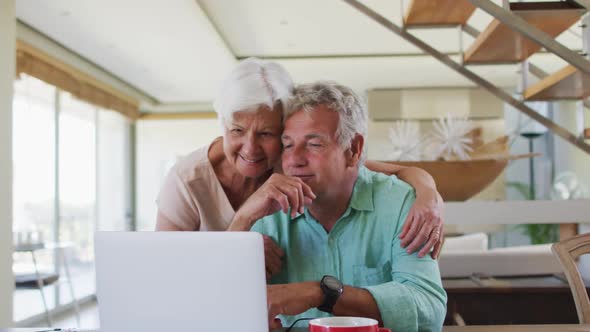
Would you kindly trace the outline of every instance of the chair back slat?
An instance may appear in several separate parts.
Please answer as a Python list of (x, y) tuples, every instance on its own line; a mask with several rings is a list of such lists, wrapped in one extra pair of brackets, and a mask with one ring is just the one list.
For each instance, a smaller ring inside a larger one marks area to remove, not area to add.
[(552, 245), (552, 251), (562, 266), (572, 292), (580, 324), (590, 324), (590, 300), (587, 293), (586, 288), (577, 266), (576, 262), (580, 256), (590, 252), (590, 233), (586, 233), (559, 242)]

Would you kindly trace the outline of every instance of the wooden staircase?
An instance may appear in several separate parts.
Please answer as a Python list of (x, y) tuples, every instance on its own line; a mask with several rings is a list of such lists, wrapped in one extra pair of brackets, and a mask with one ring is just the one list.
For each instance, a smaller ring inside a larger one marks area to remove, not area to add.
[[(483, 32), (479, 33), (473, 43), (464, 53), (463, 64), (469, 65), (519, 63), (525, 61), (532, 55), (540, 51), (542, 46), (495, 18)], [(555, 38), (576, 23), (587, 10), (573, 1), (551, 1), (549, 2), (515, 2), (509, 4), (509, 11), (543, 32), (549, 36)], [(456, 25), (466, 26), (476, 7), (468, 0), (410, 0), (404, 18), (404, 23), (407, 28), (428, 26), (429, 27)], [(523, 99), (532, 101), (537, 100), (543, 101), (564, 100), (583, 100), (590, 97), (590, 75), (582, 72), (571, 64), (564, 68), (543, 78), (538, 82), (526, 88), (523, 94)], [(577, 134), (579, 138), (590, 139), (590, 128), (588, 128)], [(590, 101), (586, 101), (584, 105), (590, 105)]]

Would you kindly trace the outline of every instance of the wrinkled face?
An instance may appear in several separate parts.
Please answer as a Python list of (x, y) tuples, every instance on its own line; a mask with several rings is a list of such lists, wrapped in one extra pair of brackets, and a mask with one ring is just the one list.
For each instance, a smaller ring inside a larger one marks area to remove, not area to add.
[(281, 144), (280, 137), (282, 129), (282, 110), (276, 110), (272, 111), (265, 107), (261, 107), (256, 112), (248, 111), (235, 112), (232, 120), (227, 120), (225, 124), (224, 141), (224, 151), (227, 159), (238, 172), (246, 177), (253, 178), (257, 178), (266, 174), (270, 171), (279, 160), (281, 153)]
[(293, 114), (287, 119), (282, 136), (283, 149), (282, 162), (283, 171), (287, 175), (299, 177), (308, 184), (318, 197), (324, 196), (332, 192), (342, 190), (341, 185), (343, 177), (346, 176), (347, 162), (345, 151), (338, 142), (336, 135), (339, 116), (336, 112), (329, 110), (325, 105), (319, 105), (309, 113), (301, 110)]

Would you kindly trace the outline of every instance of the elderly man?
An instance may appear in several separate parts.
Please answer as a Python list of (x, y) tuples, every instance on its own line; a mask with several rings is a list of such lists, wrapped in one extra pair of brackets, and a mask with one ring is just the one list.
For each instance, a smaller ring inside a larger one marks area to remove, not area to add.
[[(284, 252), (284, 262), (279, 273), (273, 276), (268, 287), (269, 321), (274, 328), (280, 323), (273, 318), (279, 314), (283, 324), (288, 325), (298, 318), (312, 318), (332, 315), (371, 317), (395, 331), (434, 331), (441, 330), (445, 314), (446, 294), (442, 287), (437, 263), (429, 257), (418, 258), (416, 254), (409, 254), (401, 247), (399, 238), (404, 221), (415, 198), (413, 189), (399, 179), (370, 171), (363, 166), (367, 125), (366, 110), (356, 94), (350, 88), (327, 82), (299, 86), (284, 118), (282, 167), (285, 175), (276, 175), (244, 204), (237, 214), (243, 216), (266, 216), (257, 222), (252, 229), (271, 237)], [(298, 198), (284, 194), (291, 187), (301, 185), (301, 181), (314, 191)], [(287, 211), (288, 206), (296, 206), (294, 199), (304, 200), (307, 206), (304, 211)]]

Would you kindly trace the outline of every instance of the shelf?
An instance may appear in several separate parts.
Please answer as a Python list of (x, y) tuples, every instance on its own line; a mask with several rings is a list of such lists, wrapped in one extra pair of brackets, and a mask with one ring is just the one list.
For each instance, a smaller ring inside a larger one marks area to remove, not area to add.
[(470, 17), (476, 8), (469, 0), (411, 0), (404, 17), (405, 25), (409, 27), (414, 26), (458, 25), (464, 25)]
[(530, 86), (524, 93), (524, 100), (550, 100), (573, 99), (581, 99), (590, 96), (590, 75), (583, 74), (573, 66), (569, 65), (564, 68), (546, 77), (535, 84)]
[(573, 200), (558, 200), (554, 201), (546, 200), (481, 201), (473, 200), (462, 202), (445, 202), (445, 225), (484, 225), (501, 224), (506, 225), (529, 224), (568, 224), (573, 220), (585, 223), (590, 222), (590, 199), (577, 199)]
[[(466, 51), (464, 57), (464, 64), (485, 64), (514, 63), (522, 61), (540, 50), (541, 46), (505, 25), (495, 18)], [(531, 25), (543, 31), (550, 36), (555, 38), (578, 21), (584, 12), (582, 8), (569, 2), (521, 2), (510, 4), (512, 13), (519, 16)]]

